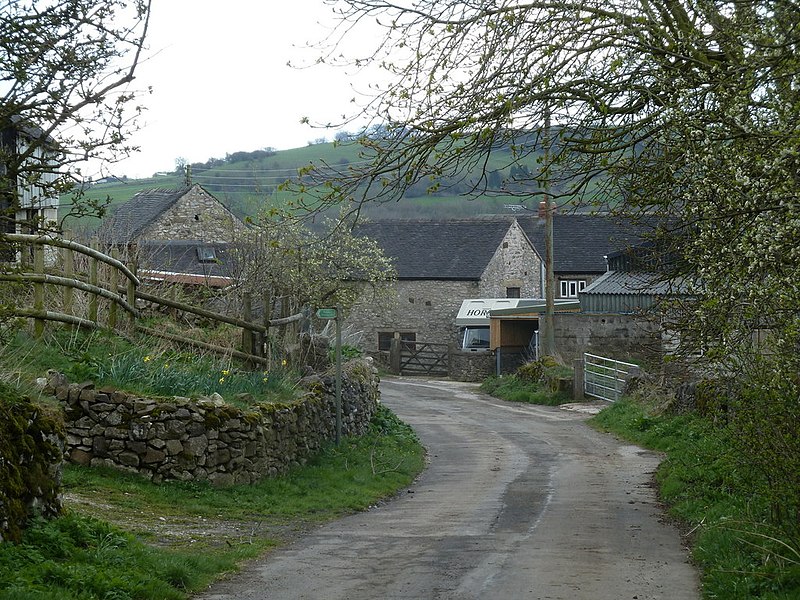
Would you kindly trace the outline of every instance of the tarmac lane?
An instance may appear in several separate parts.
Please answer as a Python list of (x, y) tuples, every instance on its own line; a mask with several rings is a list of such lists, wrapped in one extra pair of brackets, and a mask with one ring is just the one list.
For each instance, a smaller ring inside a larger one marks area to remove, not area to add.
[(198, 600), (363, 600), (509, 600), (513, 599), (552, 600), (694, 600), (700, 598), (698, 578), (677, 530), (665, 519), (652, 486), (652, 475), (661, 457), (588, 428), (586, 412), (503, 402), (478, 393), (475, 385), (444, 381), (397, 378), (381, 382), (382, 401), (415, 429), (429, 453), (429, 465), (415, 483), (393, 501), (323, 526), (212, 587)]

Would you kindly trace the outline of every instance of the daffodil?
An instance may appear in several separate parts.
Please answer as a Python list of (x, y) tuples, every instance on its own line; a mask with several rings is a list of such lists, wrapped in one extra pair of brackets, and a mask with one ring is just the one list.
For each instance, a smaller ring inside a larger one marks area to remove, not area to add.
[(225, 382), (225, 378), (223, 377), (222, 376), (219, 380), (220, 385), (221, 384)]
[(222, 370), (222, 375), (224, 376), (228, 376), (230, 373), (230, 371), (226, 369), (227, 370)]
[(149, 362), (151, 359), (152, 358), (148, 355), (143, 357), (143, 362)]

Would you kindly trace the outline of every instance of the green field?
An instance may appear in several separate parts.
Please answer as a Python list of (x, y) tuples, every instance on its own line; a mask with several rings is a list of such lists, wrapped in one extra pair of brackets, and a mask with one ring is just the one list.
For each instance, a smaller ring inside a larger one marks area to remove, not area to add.
[[(282, 183), (297, 176), (298, 170), (311, 164), (324, 167), (342, 168), (364, 162), (363, 148), (354, 144), (321, 143), (293, 149), (274, 152), (234, 153), (234, 157), (245, 157), (239, 160), (210, 159), (206, 163), (191, 165), (191, 181), (201, 185), (241, 218), (256, 216), (260, 211), (273, 206), (283, 207), (297, 200), (298, 196), (279, 188)], [(370, 218), (466, 218), (483, 215), (520, 213), (524, 210), (536, 210), (538, 201), (529, 199), (524, 209), (515, 208), (524, 202), (520, 197), (495, 191), (480, 195), (468, 193), (469, 181), (478, 179), (481, 173), (476, 170), (473, 175), (461, 181), (443, 179), (440, 193), (426, 194), (424, 182), (413, 187), (400, 200), (382, 203), (368, 203), (361, 213)], [(148, 178), (96, 184), (87, 189), (85, 198), (108, 203), (107, 209), (110, 214), (118, 204), (128, 201), (138, 191), (158, 188), (173, 189), (182, 184), (184, 177), (175, 174)], [(500, 176), (508, 178), (513, 160), (510, 150), (501, 149), (493, 152), (485, 167), (486, 173), (495, 172), (495, 183)], [(74, 231), (92, 231), (99, 225), (99, 218), (84, 217), (79, 220), (68, 218), (65, 222), (66, 229)], [(523, 160), (523, 166), (532, 171), (536, 168), (534, 155)], [(70, 198), (62, 197), (62, 216), (67, 212)], [(311, 191), (306, 197), (314, 197)]]

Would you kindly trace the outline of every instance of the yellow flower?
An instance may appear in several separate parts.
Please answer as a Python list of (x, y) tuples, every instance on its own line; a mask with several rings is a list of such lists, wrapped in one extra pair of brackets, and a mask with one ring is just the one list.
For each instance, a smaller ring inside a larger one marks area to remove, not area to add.
[(281, 364), (285, 367), (288, 364), (286, 359), (283, 359)]
[(224, 383), (225, 379), (226, 378), (222, 377), (219, 379), (219, 383), (221, 384)]
[(164, 369), (168, 369), (170, 365), (168, 364), (170, 363), (165, 363), (163, 367)]
[(265, 383), (269, 382), (268, 381), (268, 377), (265, 377), (261, 380)]
[(148, 355), (143, 358), (143, 362), (149, 362), (151, 359), (152, 358)]
[(222, 375), (225, 376), (229, 375), (230, 371), (226, 369), (227, 370), (222, 370)]

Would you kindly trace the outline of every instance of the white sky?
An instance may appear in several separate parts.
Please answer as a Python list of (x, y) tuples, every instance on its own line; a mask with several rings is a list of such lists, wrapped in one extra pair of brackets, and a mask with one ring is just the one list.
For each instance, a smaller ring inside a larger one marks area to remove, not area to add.
[(153, 93), (142, 97), (140, 102), (148, 108), (141, 121), (142, 129), (129, 139), (142, 151), (109, 168), (117, 176), (146, 177), (157, 171), (172, 170), (178, 157), (194, 162), (203, 162), (212, 157), (222, 158), (228, 153), (273, 147), (279, 150), (304, 146), (310, 141), (323, 137), (332, 140), (337, 130), (321, 130), (299, 123), (303, 116), (314, 122), (329, 122), (352, 110), (352, 83), (343, 71), (319, 66), (300, 70), (286, 66), (289, 59), (294, 64), (311, 64), (320, 53), (304, 47), (309, 43), (321, 40), (333, 22), (331, 10), (320, 0), (158, 0), (153, 3), (146, 58), (137, 71), (134, 87), (140, 90), (152, 85)]

